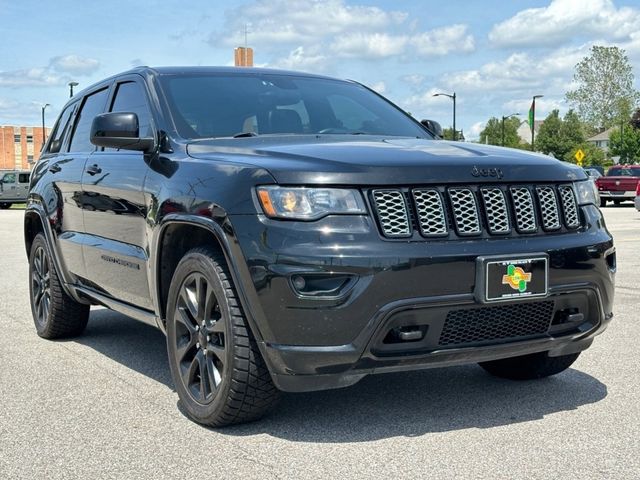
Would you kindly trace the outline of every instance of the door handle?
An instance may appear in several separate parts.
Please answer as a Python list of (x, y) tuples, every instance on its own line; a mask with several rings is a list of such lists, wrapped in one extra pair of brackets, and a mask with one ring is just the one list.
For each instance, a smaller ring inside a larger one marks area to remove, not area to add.
[(86, 170), (87, 173), (92, 176), (98, 174), (102, 172), (102, 169), (96, 164), (89, 166)]
[(49, 169), (50, 172), (53, 173), (57, 173), (61, 171), (62, 170), (60, 166), (56, 164), (53, 164)]

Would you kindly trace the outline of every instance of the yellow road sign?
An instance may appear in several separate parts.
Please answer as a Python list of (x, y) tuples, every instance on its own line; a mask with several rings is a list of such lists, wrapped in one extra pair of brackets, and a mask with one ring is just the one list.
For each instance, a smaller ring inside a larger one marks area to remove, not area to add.
[(576, 158), (577, 162), (578, 165), (581, 166), (583, 165), (583, 160), (585, 156), (585, 154), (582, 149), (578, 149), (575, 154), (574, 157)]

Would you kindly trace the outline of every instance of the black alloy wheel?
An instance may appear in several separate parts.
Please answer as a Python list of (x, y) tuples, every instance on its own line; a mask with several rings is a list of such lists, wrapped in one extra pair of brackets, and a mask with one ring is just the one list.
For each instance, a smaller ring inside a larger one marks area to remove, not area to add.
[(172, 376), (181, 404), (189, 417), (201, 424), (218, 427), (250, 421), (259, 418), (269, 411), (279, 398), (279, 392), (274, 385), (269, 372), (237, 298), (234, 285), (225, 260), (221, 254), (207, 247), (199, 247), (187, 252), (176, 267), (168, 293), (166, 326), (168, 357)]
[(48, 255), (43, 245), (39, 245), (34, 249), (33, 256), (33, 262), (31, 272), (31, 287), (34, 316), (34, 320), (36, 324), (42, 327), (46, 325), (49, 315), (51, 303), (51, 279)]
[(198, 271), (189, 275), (182, 283), (173, 317), (175, 324), (175, 332), (172, 340), (175, 346), (174, 353), (174, 362), (179, 365), (181, 381), (194, 400), (204, 405), (212, 402), (220, 385), (227, 362), (226, 356), (225, 321), (220, 312), (220, 306), (212, 287), (206, 277)]

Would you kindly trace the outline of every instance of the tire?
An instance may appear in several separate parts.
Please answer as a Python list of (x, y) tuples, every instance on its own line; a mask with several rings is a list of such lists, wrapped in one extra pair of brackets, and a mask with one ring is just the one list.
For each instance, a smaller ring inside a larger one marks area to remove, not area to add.
[(167, 313), (167, 349), (172, 377), (182, 406), (191, 419), (206, 426), (219, 427), (256, 420), (269, 411), (279, 398), (280, 393), (274, 385), (239, 303), (223, 256), (207, 248), (197, 248), (188, 252), (179, 263), (173, 276), (168, 296)]
[(0, 203), (0, 209), (9, 209), (12, 205), (12, 203)]
[(619, 206), (621, 204), (621, 200), (615, 200), (613, 201), (614, 205), (615, 206)]
[(56, 272), (53, 262), (49, 255), (44, 236), (40, 233), (35, 238), (32, 244), (29, 260), (29, 288), (31, 309), (37, 333), (41, 338), (54, 339), (72, 337), (81, 334), (86, 327), (91, 306), (79, 303), (72, 298), (65, 292)]
[(607, 202), (608, 201), (604, 199), (600, 199), (600, 207), (603, 208), (601, 207), (606, 207)]
[(533, 354), (480, 363), (480, 366), (485, 369), (488, 373), (497, 377), (513, 380), (530, 380), (543, 378), (557, 374), (569, 368), (579, 356), (580, 352), (573, 354), (555, 357), (549, 357), (547, 351)]

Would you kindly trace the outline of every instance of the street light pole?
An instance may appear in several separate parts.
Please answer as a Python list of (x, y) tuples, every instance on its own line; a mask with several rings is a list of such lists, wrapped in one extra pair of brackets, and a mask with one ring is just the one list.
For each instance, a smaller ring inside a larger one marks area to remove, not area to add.
[(542, 99), (543, 95), (534, 95), (533, 98), (531, 110), (531, 151), (535, 151), (534, 143), (535, 139), (535, 107), (536, 99), (541, 97)]
[(502, 133), (502, 139), (501, 144), (504, 148), (505, 144), (505, 120), (515, 116), (521, 115), (518, 113), (514, 113), (507, 116), (502, 115), (502, 123), (501, 127)]
[(48, 104), (43, 105), (41, 110), (42, 112), (42, 146), (44, 146), (46, 140), (45, 119), (45, 110), (50, 104), (46, 103)]
[(73, 82), (69, 82), (68, 84), (70, 88), (70, 98), (73, 97), (73, 89), (74, 87), (79, 85), (78, 82), (72, 81)]
[(454, 91), (453, 94), (441, 93), (437, 93), (433, 95), (434, 97), (441, 96), (445, 96), (450, 98), (453, 102), (453, 140), (455, 141), (457, 140), (456, 119), (456, 94)]

